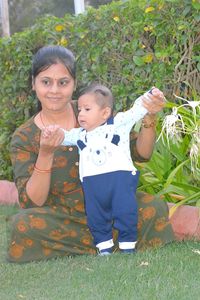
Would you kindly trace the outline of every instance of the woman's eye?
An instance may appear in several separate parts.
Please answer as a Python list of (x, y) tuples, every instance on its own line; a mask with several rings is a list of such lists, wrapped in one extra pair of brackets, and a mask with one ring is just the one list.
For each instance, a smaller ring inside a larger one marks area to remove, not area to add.
[(68, 81), (66, 80), (62, 80), (58, 83), (62, 86), (63, 86), (67, 85)]
[(48, 86), (50, 83), (50, 81), (46, 79), (42, 81), (43, 84)]

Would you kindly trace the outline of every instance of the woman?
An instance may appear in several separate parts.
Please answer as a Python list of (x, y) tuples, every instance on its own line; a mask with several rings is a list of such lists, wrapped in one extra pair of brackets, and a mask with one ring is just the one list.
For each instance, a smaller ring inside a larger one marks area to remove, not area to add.
[[(32, 82), (33, 88), (41, 105), (41, 111), (17, 129), (13, 136), (11, 143), (11, 155), (14, 172), (15, 181), (19, 194), (21, 209), (17, 215), (13, 216), (11, 224), (11, 238), (8, 250), (8, 261), (17, 263), (48, 259), (53, 257), (80, 254), (95, 254), (93, 243), (86, 221), (84, 210), (84, 200), (78, 174), (78, 153), (76, 147), (58, 146), (61, 141), (56, 133), (48, 139), (43, 136), (43, 130), (47, 125), (56, 124), (67, 130), (78, 126), (76, 116), (76, 102), (71, 99), (76, 84), (75, 69), (75, 58), (70, 51), (60, 46), (48, 46), (40, 49), (34, 56), (32, 70)], [(142, 193), (137, 193), (139, 212), (138, 233), (139, 237), (137, 245), (138, 250), (163, 245), (174, 240), (174, 237), (171, 226), (168, 222), (168, 211), (167, 206), (164, 202), (157, 200), (152, 196)], [(139, 161), (147, 161), (151, 156), (155, 140), (155, 116), (164, 106), (163, 95), (157, 88), (151, 97), (151, 101), (144, 101), (144, 105), (150, 113), (143, 120), (143, 126), (137, 137), (133, 133), (132, 147), (133, 159)]]

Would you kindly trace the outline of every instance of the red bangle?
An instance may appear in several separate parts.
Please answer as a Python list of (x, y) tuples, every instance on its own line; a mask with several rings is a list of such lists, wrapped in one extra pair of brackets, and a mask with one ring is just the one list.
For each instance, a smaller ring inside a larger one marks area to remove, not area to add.
[(40, 173), (50, 173), (51, 171), (51, 169), (42, 169), (38, 168), (35, 164), (34, 169), (34, 170)]

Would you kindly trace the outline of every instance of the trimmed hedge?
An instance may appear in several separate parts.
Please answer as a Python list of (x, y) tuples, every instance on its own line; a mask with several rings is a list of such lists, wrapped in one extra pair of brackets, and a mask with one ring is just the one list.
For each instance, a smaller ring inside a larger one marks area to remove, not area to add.
[(0, 78), (1, 82), (0, 95), (1, 112), (0, 119), (0, 179), (12, 179), (12, 175), (9, 154), (9, 143), (13, 131), (36, 111), (36, 99), (31, 89), (30, 70), (32, 57), (38, 48), (47, 44), (59, 44), (67, 47), (73, 51), (77, 58), (77, 73), (78, 85), (74, 98), (78, 95), (81, 88), (93, 80), (97, 80), (111, 87), (116, 99), (116, 110), (128, 108), (136, 97), (154, 85), (162, 89), (169, 99), (174, 94), (186, 97), (193, 97), (200, 93), (199, 76), (200, 65), (199, 46), (199, 26), (200, 16), (199, 12), (200, 6), (199, 1), (181, 0), (154, 0), (150, 1), (142, 0), (132, 0), (115, 2), (102, 6), (98, 9), (90, 8), (87, 13), (76, 17), (68, 14), (63, 18), (48, 16), (37, 20), (36, 24), (23, 32), (14, 34), (11, 38), (0, 39)]

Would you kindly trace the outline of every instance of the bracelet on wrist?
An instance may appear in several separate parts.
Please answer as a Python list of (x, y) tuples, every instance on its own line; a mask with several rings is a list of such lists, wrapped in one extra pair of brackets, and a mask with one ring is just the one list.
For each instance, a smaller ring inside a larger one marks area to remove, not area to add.
[(143, 118), (142, 121), (141, 126), (144, 128), (155, 128), (156, 126), (156, 119), (150, 120), (148, 120), (148, 121)]
[(35, 164), (34, 169), (34, 170), (38, 172), (39, 173), (50, 173), (51, 171), (51, 169), (42, 169), (38, 168)]

